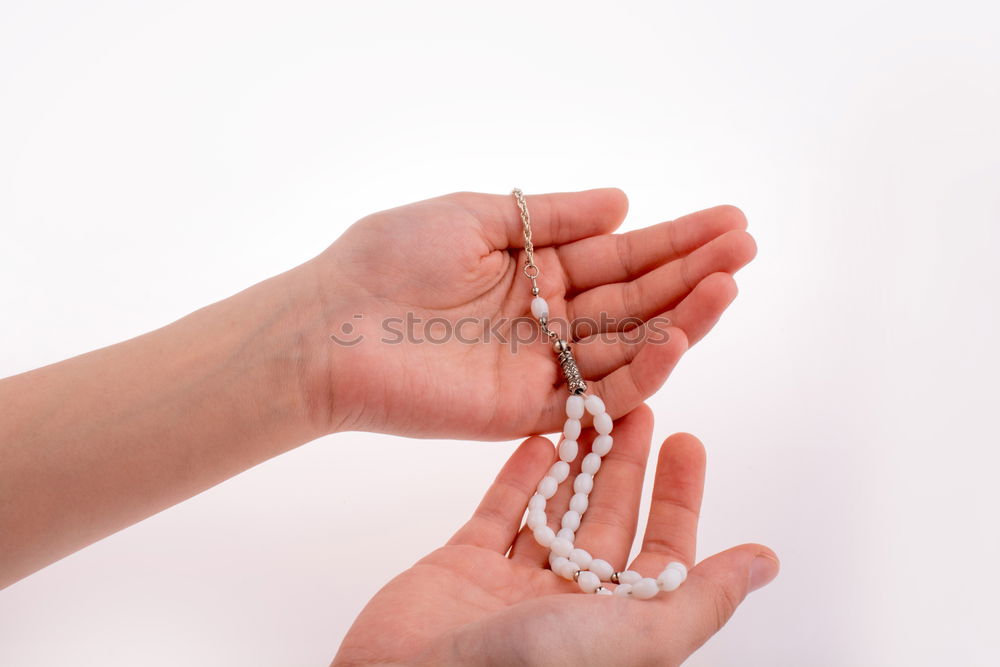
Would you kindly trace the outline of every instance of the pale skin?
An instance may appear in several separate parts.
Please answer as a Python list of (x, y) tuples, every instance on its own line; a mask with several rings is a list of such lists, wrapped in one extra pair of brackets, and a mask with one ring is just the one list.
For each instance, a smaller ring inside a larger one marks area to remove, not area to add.
[[(66, 555), (300, 444), (337, 431), (368, 430), (409, 436), (499, 440), (558, 430), (565, 397), (550, 346), (540, 340), (513, 350), (502, 342), (381, 345), (380, 322), (412, 313), (421, 318), (518, 318), (527, 313), (531, 287), (520, 271), (523, 241), (517, 208), (510, 196), (457, 193), (369, 215), (314, 259), (148, 334), (0, 381), (0, 588)], [(627, 414), (661, 386), (686, 349), (708, 332), (736, 294), (733, 276), (756, 252), (743, 215), (733, 207), (718, 207), (623, 234), (612, 233), (625, 217), (628, 202), (618, 189), (529, 196), (541, 288), (555, 318), (600, 320), (602, 311), (613, 318), (669, 319), (667, 342), (633, 344), (583, 328), (575, 349), (581, 369), (614, 418)], [(359, 344), (345, 347), (330, 340), (347, 322), (366, 338)]]
[[(501, 471), (473, 516), (447, 543), (392, 580), (368, 603), (346, 636), (333, 665), (678, 665), (724, 625), (748, 593), (770, 583), (778, 573), (778, 559), (768, 547), (748, 543), (712, 556), (691, 569), (687, 580), (678, 590), (644, 601), (581, 594), (574, 583), (560, 578), (547, 568), (547, 550), (536, 544), (529, 528), (521, 527), (522, 516), (536, 483), (556, 459), (550, 441), (536, 436), (523, 442)], [(671, 561), (695, 564), (696, 537), (705, 476), (705, 450), (694, 436), (679, 433), (667, 439), (660, 449), (647, 526), (639, 554), (629, 564), (653, 423), (652, 412), (643, 404), (615, 424), (615, 447), (603, 462), (589, 507), (576, 534), (576, 545), (610, 562), (619, 571), (629, 568), (654, 578)], [(549, 502), (549, 526), (558, 530), (558, 519), (567, 508), (572, 490), (565, 484)], [(591, 438), (580, 440), (586, 453)], [(579, 456), (570, 474), (580, 471)]]

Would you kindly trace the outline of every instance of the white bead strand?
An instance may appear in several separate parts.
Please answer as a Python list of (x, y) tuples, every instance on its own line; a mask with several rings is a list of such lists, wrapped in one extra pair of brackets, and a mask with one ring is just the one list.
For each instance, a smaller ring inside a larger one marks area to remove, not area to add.
[[(529, 499), (526, 523), (538, 543), (549, 550), (549, 564), (553, 573), (578, 585), (586, 593), (646, 599), (656, 596), (659, 591), (669, 592), (677, 589), (687, 577), (687, 567), (680, 562), (670, 562), (655, 580), (630, 570), (617, 573), (609, 562), (595, 557), (575, 544), (576, 533), (589, 506), (589, 495), (594, 488), (595, 476), (602, 466), (602, 458), (611, 451), (613, 422), (602, 399), (595, 394), (585, 394), (587, 387), (567, 342), (560, 339), (548, 326), (550, 307), (538, 288), (539, 268), (535, 265), (529, 212), (522, 191), (515, 188), (512, 193), (518, 206), (523, 227), (525, 258), (523, 272), (531, 282), (530, 312), (539, 322), (542, 332), (551, 339), (570, 393), (566, 400), (566, 416), (558, 449), (558, 458), (537, 486), (537, 492)], [(558, 532), (548, 525), (547, 502), (570, 476), (570, 464), (577, 459), (583, 419), (588, 413), (591, 417), (596, 436), (592, 441), (591, 450), (581, 461), (580, 471), (573, 479), (573, 493), (567, 510), (561, 518)], [(617, 585), (612, 591), (601, 584), (607, 580)]]
[[(594, 477), (601, 467), (602, 457), (610, 452), (613, 442), (607, 423), (611, 423), (610, 417), (603, 409), (603, 402), (591, 401), (592, 395), (584, 397), (573, 395), (584, 402), (567, 400), (566, 409), (568, 427), (564, 427), (564, 434), (574, 438), (561, 441), (559, 448), (560, 460), (553, 464), (529, 501), (528, 524), (537, 543), (550, 550), (549, 567), (557, 576), (576, 583), (583, 592), (605, 595), (614, 595), (641, 600), (655, 597), (660, 591), (669, 592), (676, 590), (686, 578), (687, 572), (686, 566), (678, 562), (670, 562), (657, 578), (643, 577), (640, 573), (630, 570), (615, 572), (610, 564), (575, 545), (575, 534), (589, 505), (589, 494), (594, 486)], [(582, 405), (587, 410), (596, 412), (595, 427), (607, 432), (596, 435), (591, 450), (581, 461), (581, 471), (573, 480), (574, 495), (570, 499), (570, 506), (560, 520), (561, 528), (557, 534), (547, 524), (546, 501), (553, 496), (558, 486), (569, 478), (570, 464), (578, 455), (579, 420), (571, 415), (577, 415)], [(608, 581), (619, 584), (613, 591), (601, 584)]]

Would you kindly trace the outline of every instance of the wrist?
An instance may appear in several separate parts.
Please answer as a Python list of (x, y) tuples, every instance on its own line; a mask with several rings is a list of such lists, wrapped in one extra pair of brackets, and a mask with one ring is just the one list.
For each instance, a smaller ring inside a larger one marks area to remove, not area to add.
[(330, 352), (321, 309), (315, 297), (316, 287), (308, 263), (252, 286), (226, 299), (194, 313), (176, 324), (189, 329), (188, 340), (197, 340), (206, 364), (218, 363), (216, 391), (232, 394), (236, 417), (254, 425), (257, 431), (282, 448), (268, 453), (272, 455), (336, 430), (337, 419), (330, 402), (324, 369), (328, 368)]
[(369, 336), (362, 333), (364, 306), (351, 286), (335, 271), (329, 271), (329, 264), (322, 255), (262, 284), (275, 283), (271, 288), (284, 296), (284, 302), (275, 305), (282, 323), (278, 337), (286, 349), (277, 361), (289, 375), (283, 383), (294, 388), (294, 399), (300, 409), (300, 420), (318, 437), (332, 433), (359, 429), (365, 400), (364, 387), (360, 381), (372, 371), (357, 359), (363, 355), (356, 348), (356, 342)]

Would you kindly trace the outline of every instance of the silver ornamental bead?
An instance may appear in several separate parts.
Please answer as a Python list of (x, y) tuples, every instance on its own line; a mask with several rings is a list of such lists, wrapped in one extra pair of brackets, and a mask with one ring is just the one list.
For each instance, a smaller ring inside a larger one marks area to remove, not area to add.
[[(573, 394), (581, 394), (585, 392), (588, 387), (582, 377), (568, 344), (566, 344), (564, 350), (558, 352), (558, 359), (567, 382), (569, 392)], [(566, 341), (559, 341), (564, 343)]]
[(619, 576), (618, 578), (619, 573), (617, 572), (613, 572), (610, 578), (610, 581), (615, 584), (619, 584)]
[(578, 569), (579, 570), (576, 570), (573, 576), (573, 580), (574, 582), (578, 582), (579, 578), (579, 574), (583, 571)]
[(565, 340), (561, 339), (557, 339), (553, 346), (556, 353), (559, 354), (569, 349), (569, 345)]

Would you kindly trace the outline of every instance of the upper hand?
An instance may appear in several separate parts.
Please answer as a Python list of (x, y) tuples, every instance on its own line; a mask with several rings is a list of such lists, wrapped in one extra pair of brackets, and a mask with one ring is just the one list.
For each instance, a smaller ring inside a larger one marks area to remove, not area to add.
[[(425, 437), (504, 439), (559, 429), (566, 392), (551, 346), (526, 319), (531, 298), (530, 283), (523, 274), (523, 235), (518, 209), (512, 195), (456, 193), (373, 214), (356, 223), (314, 262), (328, 330), (346, 341), (362, 339), (352, 346), (330, 342), (313, 384), (316, 401), (329, 405), (330, 430), (361, 429)], [(601, 189), (582, 192), (527, 196), (540, 275), (539, 286), (555, 323), (576, 323), (563, 336), (569, 336), (580, 370), (615, 418), (626, 413), (658, 389), (686, 349), (707, 333), (737, 294), (732, 274), (752, 259), (756, 248), (739, 209), (718, 207), (621, 235), (610, 234), (626, 216), (627, 200), (619, 189)], [(408, 317), (418, 322), (411, 341), (406, 333)], [(640, 321), (643, 328), (621, 335)], [(529, 343), (524, 339), (532, 330), (538, 335)], [(517, 331), (510, 323), (522, 317)]]

